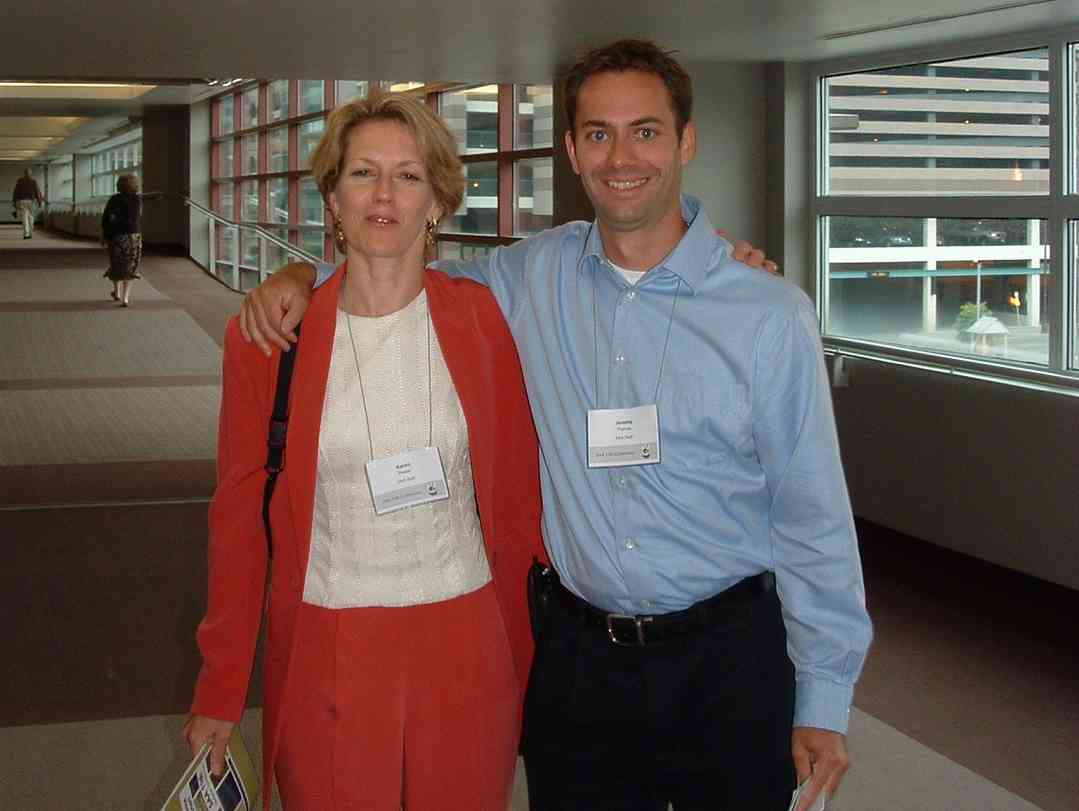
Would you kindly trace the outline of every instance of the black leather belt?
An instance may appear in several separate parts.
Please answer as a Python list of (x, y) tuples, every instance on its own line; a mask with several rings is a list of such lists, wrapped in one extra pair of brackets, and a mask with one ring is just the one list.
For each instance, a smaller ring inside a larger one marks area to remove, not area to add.
[(641, 647), (675, 637), (694, 633), (717, 625), (727, 617), (732, 607), (750, 602), (775, 589), (774, 573), (767, 571), (744, 579), (724, 591), (680, 611), (654, 615), (626, 615), (602, 611), (575, 595), (558, 582), (554, 591), (566, 611), (586, 625), (606, 629), (609, 640), (617, 646)]

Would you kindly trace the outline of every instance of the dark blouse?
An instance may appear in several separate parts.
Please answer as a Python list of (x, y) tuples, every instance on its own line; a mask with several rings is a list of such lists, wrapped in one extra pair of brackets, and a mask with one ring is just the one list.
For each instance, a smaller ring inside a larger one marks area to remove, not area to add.
[(102, 235), (107, 240), (111, 240), (121, 235), (138, 233), (140, 229), (141, 207), (141, 200), (138, 194), (118, 193), (110, 198), (102, 215)]

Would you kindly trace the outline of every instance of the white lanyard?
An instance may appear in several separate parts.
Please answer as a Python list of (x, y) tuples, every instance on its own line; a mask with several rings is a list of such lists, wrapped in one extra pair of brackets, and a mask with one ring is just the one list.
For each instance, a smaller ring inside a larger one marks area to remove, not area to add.
[(417, 449), (408, 449), (388, 457), (376, 459), (373, 448), (373, 438), (361, 371), (351, 325), (351, 318), (346, 311), (346, 321), (358, 379), (369, 443), (369, 461), (364, 465), (376, 515), (382, 515), (417, 505), (449, 499), (448, 488), (439, 451), (433, 444), (433, 401), (430, 312), (428, 307), (426, 317), (427, 340), (428, 415), (429, 426), (427, 447)]
[[(590, 408), (587, 414), (587, 463), (590, 468), (616, 467), (659, 464), (661, 460), (659, 421), (657, 406), (676, 308), (682, 283), (679, 277), (671, 309), (652, 402), (629, 408)], [(599, 404), (599, 376), (598, 325), (595, 268), (592, 268), (592, 301), (594, 352), (594, 388), (593, 403)]]

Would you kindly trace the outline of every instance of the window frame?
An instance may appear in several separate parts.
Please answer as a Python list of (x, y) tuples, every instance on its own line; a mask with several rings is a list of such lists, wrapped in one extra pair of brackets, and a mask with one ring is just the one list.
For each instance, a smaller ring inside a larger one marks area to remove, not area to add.
[[(210, 119), (211, 209), (219, 212), (222, 186), (227, 183), (233, 190), (231, 211), (221, 215), (238, 223), (259, 226), (274, 234), (285, 233), (287, 241), (298, 246), (304, 246), (303, 233), (317, 230), (322, 232), (322, 257), (333, 257), (332, 239), (324, 226), (309, 226), (300, 222), (299, 194), (301, 177), (310, 176), (310, 170), (300, 167), (298, 152), (298, 132), (301, 125), (312, 120), (324, 119), (332, 109), (336, 96), (336, 82), (332, 80), (308, 79), (264, 79), (238, 83), (212, 98)], [(236, 110), (242, 108), (242, 98), (255, 87), (258, 92), (258, 117), (256, 125), (220, 132), (220, 106), (223, 99), (232, 97), (234, 124), (236, 123)], [(323, 109), (302, 114), (297, 113), (300, 81), (323, 81)], [(269, 189), (271, 181), (287, 179), (288, 207), (288, 223), (283, 223), (273, 219), (269, 204)], [(285, 129), (288, 154), (287, 168), (271, 172), (269, 150), (270, 132)], [(286, 113), (282, 118), (271, 118), (269, 107), (270, 85), (280, 81), (288, 81)], [(258, 191), (258, 215), (255, 220), (245, 219), (242, 187), (245, 182), (256, 182)], [(257, 170), (250, 174), (245, 173), (243, 162), (243, 139), (252, 136), (256, 138)], [(232, 149), (232, 175), (217, 175), (220, 151)], [(257, 270), (241, 262), (241, 270)]]
[[(497, 148), (492, 151), (460, 156), (463, 164), (482, 163), (495, 163), (497, 168), (497, 234), (438, 233), (438, 243), (456, 243), (492, 247), (511, 244), (525, 237), (515, 232), (515, 219), (514, 212), (517, 196), (515, 168), (518, 162), (538, 158), (550, 158), (553, 164), (554, 146), (523, 149), (516, 148), (516, 83), (498, 83), (498, 99)], [(463, 84), (441, 92), (457, 92), (494, 83), (489, 82)], [(439, 113), (441, 93), (428, 95), (428, 103)]]
[[(826, 352), (916, 367), (951, 374), (1079, 396), (1079, 316), (1076, 291), (1079, 286), (1079, 266), (1072, 266), (1076, 246), (1070, 242), (1079, 227), (1069, 229), (1069, 222), (1079, 221), (1079, 188), (1076, 176), (1076, 155), (1079, 145), (1072, 134), (1079, 115), (1074, 76), (1075, 60), (1079, 51), (1079, 26), (1067, 26), (817, 62), (810, 65), (807, 91), (811, 96), (813, 114), (812, 161), (812, 195), (809, 202), (817, 308)], [(826, 153), (827, 79), (833, 76), (902, 66), (1030, 50), (1047, 48), (1049, 60), (1049, 191), (1047, 195), (947, 196), (826, 195), (828, 162)], [(968, 357), (828, 334), (829, 296), (826, 217), (873, 217), (1020, 219), (1046, 220), (1049, 252), (1048, 306), (1044, 316), (1050, 328), (1047, 366), (1037, 367), (1007, 359)]]
[[(287, 231), (289, 243), (303, 246), (303, 233), (316, 229), (301, 222), (300, 190), (303, 180), (311, 175), (300, 157), (300, 128), (315, 120), (325, 120), (336, 104), (341, 79), (320, 80), (266, 79), (239, 82), (211, 98), (210, 132), (211, 208), (219, 212), (223, 185), (232, 187), (232, 206), (223, 216), (238, 223), (262, 226), (273, 234)], [(515, 148), (516, 84), (498, 84), (498, 142), (496, 151), (461, 156), (463, 164), (490, 162), (497, 164), (497, 234), (480, 235), (439, 232), (438, 242), (490, 247), (511, 244), (524, 237), (514, 232), (517, 197), (515, 168), (522, 161), (545, 157), (553, 161), (555, 146), (524, 149)], [(463, 83), (431, 82), (401, 92), (417, 96), (438, 113), (442, 94), (493, 83)], [(287, 224), (273, 221), (268, 202), (270, 181), (288, 177), (289, 220)], [(286, 171), (271, 171), (269, 164), (269, 137), (271, 131), (286, 127), (288, 131), (288, 167)], [(301, 81), (324, 81), (323, 110), (298, 114)], [(288, 81), (288, 113), (282, 118), (270, 119), (269, 102), (270, 84)], [(259, 88), (258, 121), (254, 126), (236, 128), (244, 97), (254, 87)], [(243, 183), (253, 181), (259, 185), (259, 216), (255, 221), (243, 218)], [(242, 143), (245, 137), (257, 137), (258, 168), (254, 174), (244, 174)], [(330, 220), (324, 206), (323, 245), (322, 256), (328, 261), (335, 261), (337, 254), (327, 225)], [(227, 132), (220, 132), (220, 112), (222, 100), (231, 98), (234, 128)], [(218, 175), (219, 156), (226, 148), (232, 151), (232, 175)], [(345, 81), (366, 81), (369, 89), (377, 86), (389, 92), (391, 81), (371, 79)], [(252, 269), (241, 262), (241, 269)]]
[[(117, 178), (125, 174), (134, 174), (142, 185), (143, 166), (142, 131), (141, 126), (129, 132), (109, 140), (106, 146), (98, 148), (90, 154), (90, 196), (84, 203), (91, 204), (100, 204), (116, 193)], [(117, 166), (114, 158), (135, 146), (137, 160), (129, 165)], [(99, 159), (110, 161), (108, 168), (98, 168)], [(99, 193), (97, 189), (100, 185), (104, 190)], [(74, 155), (71, 163), (74, 171)]]

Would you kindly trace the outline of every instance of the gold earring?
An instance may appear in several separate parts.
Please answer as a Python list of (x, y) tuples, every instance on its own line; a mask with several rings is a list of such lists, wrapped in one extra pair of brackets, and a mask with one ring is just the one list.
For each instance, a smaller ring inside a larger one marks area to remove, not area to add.
[(347, 244), (340, 216), (335, 214), (333, 224), (333, 235), (336, 246), (341, 253), (346, 252)]
[(426, 228), (426, 243), (428, 248), (434, 248), (435, 244), (435, 236), (439, 222), (437, 219), (431, 219), (427, 221)]

